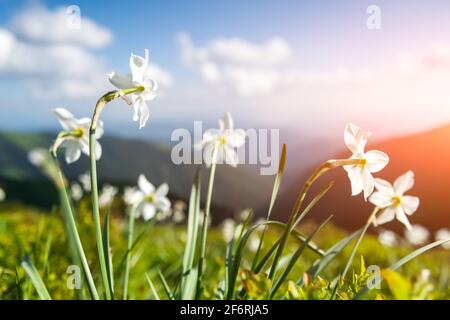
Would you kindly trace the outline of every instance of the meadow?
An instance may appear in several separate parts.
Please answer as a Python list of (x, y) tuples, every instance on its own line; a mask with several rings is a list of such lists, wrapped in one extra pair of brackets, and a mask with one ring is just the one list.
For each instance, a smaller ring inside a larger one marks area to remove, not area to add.
[[(449, 251), (450, 231), (442, 227), (431, 243), (428, 231), (414, 223), (414, 214), (420, 206), (420, 196), (409, 194), (415, 183), (414, 169), (403, 172), (392, 183), (380, 178), (384, 168), (389, 165), (389, 155), (379, 150), (364, 150), (372, 133), (350, 123), (345, 126), (343, 138), (350, 157), (324, 160), (301, 185), (299, 192), (286, 221), (275, 221), (272, 215), (286, 167), (287, 146), (282, 146), (266, 216), (254, 218), (252, 209), (247, 209), (224, 221), (215, 221), (213, 205), (216, 169), (223, 165), (235, 168), (239, 165), (237, 149), (247, 143), (245, 130), (236, 128), (231, 114), (227, 112), (219, 121), (219, 128), (205, 130), (202, 140), (192, 147), (202, 149), (204, 165), (197, 168), (187, 203), (168, 198), (170, 186), (165, 182), (156, 187), (143, 174), (139, 175), (136, 185), (121, 190), (109, 184), (98, 185), (97, 161), (102, 157), (101, 139), (105, 130), (101, 115), (112, 100), (122, 100), (134, 109), (133, 119), (142, 129), (150, 119), (148, 103), (156, 97), (157, 86), (148, 69), (148, 50), (142, 57), (132, 54), (130, 58), (131, 74), (112, 73), (107, 77), (116, 90), (105, 93), (94, 106), (92, 118), (77, 118), (68, 110), (59, 107), (53, 111), (62, 129), (48, 148), (33, 149), (28, 153), (29, 162), (38, 167), (53, 185), (55, 195), (59, 201), (50, 212), (41, 212), (25, 204), (6, 202), (0, 207), (0, 298), (5, 299), (124, 299), (225, 299), (229, 300), (260, 299), (448, 299), (450, 295), (450, 255)], [(310, 212), (333, 187), (334, 181), (327, 181), (316, 194), (311, 187), (331, 170), (345, 170), (348, 176), (349, 194), (373, 205), (373, 210), (359, 229), (347, 233), (332, 226), (332, 215), (316, 224), (308, 222)], [(89, 172), (75, 181), (68, 181), (61, 166), (62, 160), (71, 165), (83, 156), (89, 156)], [(395, 220), (404, 225), (406, 240), (383, 230), (384, 225)]]
[[(17, 205), (2, 205), (0, 218), (0, 299), (40, 299), (32, 283), (20, 265), (26, 253), (38, 270), (53, 299), (90, 299), (89, 293), (84, 283), (81, 290), (69, 289), (67, 285), (72, 273), (66, 271), (71, 262), (67, 249), (67, 242), (59, 213), (44, 212)], [(176, 290), (179, 281), (182, 264), (182, 258), (186, 242), (186, 225), (169, 221), (150, 226), (142, 222), (138, 224), (138, 233), (145, 232), (133, 251), (129, 295), (129, 299), (170, 299), (158, 275), (159, 270), (163, 273), (170, 287)], [(383, 277), (388, 280), (383, 282), (380, 289), (375, 289), (363, 299), (450, 299), (450, 252), (441, 248), (430, 252), (413, 260), (397, 272), (382, 272)], [(275, 298), (284, 299), (330, 299), (331, 293), (330, 280), (343, 269), (351, 250), (349, 245), (323, 271), (318, 278), (302, 286), (295, 285), (319, 255), (311, 250), (305, 252)], [(364, 239), (359, 248), (346, 285), (340, 289), (338, 295), (339, 299), (352, 299), (365, 283), (367, 275), (361, 265), (362, 260), (366, 267), (375, 264), (383, 269), (414, 250), (413, 246), (407, 244), (394, 248), (388, 248), (380, 244), (376, 236), (370, 235)], [(208, 250), (209, 264), (205, 271), (207, 286), (200, 299), (215, 299), (219, 286), (225, 280), (226, 242), (221, 225), (211, 229), (208, 240)], [(126, 217), (116, 214), (111, 221), (111, 241), (113, 245), (112, 260), (117, 280), (115, 297), (121, 299), (121, 282), (123, 278), (123, 260), (127, 250)], [(245, 251), (241, 277), (238, 285), (244, 289), (246, 299), (265, 299), (270, 283), (266, 276), (253, 274), (250, 270), (255, 251), (250, 248)], [(96, 265), (96, 245), (89, 203), (86, 199), (79, 204), (82, 209), (77, 217), (78, 223), (88, 259), (91, 263), (96, 281), (99, 281), (99, 269)], [(330, 225), (322, 230), (315, 240), (316, 245), (326, 250), (345, 237), (347, 233)], [(267, 249), (280, 233), (275, 231), (270, 233), (264, 246)], [(298, 245), (296, 241), (289, 241), (285, 262)], [(311, 223), (300, 229), (305, 232), (314, 228)], [(147, 277), (151, 278), (155, 287), (156, 295), (149, 284)]]

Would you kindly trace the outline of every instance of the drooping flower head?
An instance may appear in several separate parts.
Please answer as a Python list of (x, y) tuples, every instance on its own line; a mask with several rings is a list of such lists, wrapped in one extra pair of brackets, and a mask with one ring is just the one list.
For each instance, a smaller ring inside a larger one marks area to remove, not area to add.
[[(64, 131), (59, 134), (60, 146), (65, 148), (65, 159), (68, 164), (76, 162), (80, 157), (82, 152), (83, 153), (89, 156), (89, 131), (92, 119), (88, 118), (77, 119), (67, 110), (63, 108), (57, 108), (53, 111)], [(101, 138), (103, 134), (103, 123), (101, 120), (98, 124), (95, 134), (95, 139), (97, 140)], [(96, 140), (96, 159), (99, 160), (102, 153), (102, 149), (100, 143)]]
[(145, 101), (153, 100), (156, 96), (157, 85), (156, 81), (150, 78), (149, 63), (149, 54), (147, 49), (145, 49), (143, 57), (137, 55), (131, 54), (130, 63), (131, 74), (122, 74), (114, 72), (108, 75), (110, 83), (119, 89), (142, 88), (142, 90), (135, 93), (131, 94), (131, 98), (134, 110), (133, 120), (138, 121), (139, 119), (140, 128), (144, 127), (149, 118), (149, 109)]
[(415, 196), (404, 195), (404, 193), (412, 188), (414, 184), (414, 174), (411, 170), (396, 179), (392, 186), (389, 182), (379, 178), (375, 179), (375, 186), (377, 190), (370, 196), (369, 201), (377, 207), (382, 209), (376, 220), (376, 224), (383, 224), (391, 221), (395, 218), (402, 223), (410, 230), (411, 226), (407, 217), (408, 215), (412, 215), (417, 209), (419, 205), (419, 198)]
[(209, 129), (204, 133), (202, 142), (201, 144), (204, 149), (204, 159), (207, 166), (212, 166), (214, 148), (217, 148), (216, 163), (225, 163), (231, 166), (236, 167), (239, 161), (236, 149), (244, 145), (246, 134), (244, 130), (240, 129), (234, 129), (234, 123), (230, 113), (228, 111), (219, 121), (219, 129)]
[(380, 171), (389, 163), (389, 157), (383, 152), (377, 150), (373, 150), (366, 152), (364, 150), (368, 140), (372, 133), (364, 130), (357, 126), (350, 123), (345, 127), (344, 136), (345, 144), (352, 153), (351, 159), (356, 159), (360, 160), (360, 163), (356, 165), (348, 165), (343, 167), (345, 169), (351, 182), (352, 196), (357, 195), (362, 192), (366, 201), (374, 189), (374, 178), (372, 174)]
[(6, 197), (6, 194), (4, 190), (0, 187), (0, 202), (4, 201)]
[(169, 189), (168, 185), (165, 183), (162, 184), (156, 189), (153, 184), (149, 182), (144, 175), (140, 175), (138, 179), (138, 190), (130, 190), (127, 196), (128, 200), (127, 201), (130, 205), (136, 207), (136, 218), (141, 217), (146, 221), (152, 219), (158, 214), (165, 214), (170, 212), (171, 204), (167, 196)]

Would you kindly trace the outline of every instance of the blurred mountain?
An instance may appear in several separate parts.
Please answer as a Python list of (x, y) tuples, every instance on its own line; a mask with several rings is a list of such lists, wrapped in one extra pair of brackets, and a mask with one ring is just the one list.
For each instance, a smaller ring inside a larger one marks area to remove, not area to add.
[[(375, 176), (388, 180), (392, 182), (400, 175), (409, 170), (415, 171), (415, 186), (407, 193), (421, 197), (421, 203), (417, 212), (409, 218), (412, 224), (421, 224), (432, 230), (444, 227), (450, 227), (450, 124), (430, 131), (408, 136), (395, 138), (368, 145), (367, 150), (376, 149), (386, 152), (390, 158), (390, 163), (386, 168)], [(318, 180), (309, 194), (309, 199), (329, 182), (334, 179), (335, 183), (333, 187), (309, 214), (310, 218), (319, 221), (326, 219), (330, 214), (334, 215), (332, 222), (341, 227), (354, 230), (365, 222), (373, 207), (370, 203), (365, 203), (361, 194), (352, 198), (349, 180), (345, 172), (341, 167), (325, 174)], [(287, 191), (281, 194), (274, 211), (278, 217), (285, 218), (289, 215), (298, 193), (303, 183), (320, 163), (320, 162), (306, 170), (301, 168), (295, 175), (295, 182), (289, 184)], [(403, 229), (401, 223), (394, 222), (384, 226), (387, 228), (399, 231)], [(347, 158), (351, 155), (349, 151), (343, 151), (335, 154), (332, 158)], [(330, 158), (322, 158), (326, 160)]]
[[(103, 148), (103, 155), (98, 164), (99, 183), (112, 183), (120, 186), (135, 185), (139, 174), (144, 173), (150, 181), (156, 185), (166, 182), (170, 185), (170, 196), (187, 200), (197, 165), (175, 165), (171, 160), (171, 147), (166, 145), (134, 139), (111, 137), (105, 136), (101, 141)], [(5, 132), (0, 134), (0, 184), (6, 188), (9, 200), (17, 200), (26, 203), (48, 206), (52, 204), (56, 197), (50, 184), (37, 168), (30, 164), (27, 157), (28, 150), (38, 147), (48, 148), (56, 135), (44, 133), (17, 133)], [(272, 188), (273, 176), (260, 176), (258, 166), (244, 165), (233, 168), (229, 166), (222, 165), (217, 168), (213, 197), (213, 205), (222, 208), (222, 214), (231, 213), (231, 210), (239, 210), (247, 208), (258, 208), (268, 201)], [(71, 180), (76, 180), (80, 174), (88, 171), (88, 158), (83, 155), (81, 160), (71, 165), (67, 165), (62, 159), (61, 163), (66, 176)], [(208, 174), (207, 170), (203, 170), (203, 194), (206, 190)]]

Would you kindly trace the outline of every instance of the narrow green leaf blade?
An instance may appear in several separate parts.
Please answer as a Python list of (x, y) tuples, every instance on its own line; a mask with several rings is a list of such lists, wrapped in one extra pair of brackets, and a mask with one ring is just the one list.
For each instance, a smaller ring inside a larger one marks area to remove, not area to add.
[(21, 264), (22, 267), (25, 271), (29, 277), (41, 300), (52, 300), (50, 295), (39, 273), (32, 262), (27, 254), (26, 254)]

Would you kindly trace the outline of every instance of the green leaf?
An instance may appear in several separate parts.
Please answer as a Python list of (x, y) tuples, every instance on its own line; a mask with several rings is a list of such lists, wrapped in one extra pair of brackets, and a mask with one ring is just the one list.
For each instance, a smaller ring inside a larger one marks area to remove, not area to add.
[(41, 300), (51, 300), (51, 297), (39, 273), (30, 259), (28, 255), (29, 254), (26, 254), (21, 264), (22, 267), (25, 271), (29, 277)]
[(170, 288), (165, 278), (160, 269), (158, 269), (158, 275), (162, 284), (166, 294), (170, 300), (174, 300), (174, 296), (171, 289)]
[(198, 276), (198, 268), (194, 267), (194, 262), (196, 254), (198, 234), (199, 230), (200, 206), (201, 184), (201, 178), (200, 169), (198, 169), (196, 173), (193, 185), (192, 185), (189, 203), (188, 224), (186, 247), (184, 252), (183, 265), (181, 284), (181, 299), (186, 300), (195, 299)]
[[(266, 221), (269, 221), (271, 216), (272, 210), (275, 203), (282, 180), (283, 175), (285, 167), (286, 159), (286, 146), (287, 145), (283, 144), (282, 151), (279, 163), (279, 165), (272, 192), (271, 198), (267, 215)], [(255, 267), (259, 258), (260, 251), (263, 244), (265, 235), (267, 228), (265, 227), (262, 232), (260, 238), (258, 246), (252, 264), (252, 270)]]
[(386, 280), (387, 284), (393, 295), (396, 300), (405, 300), (410, 299), (411, 289), (412, 289), (412, 285), (409, 280), (393, 270), (385, 269), (381, 271), (382, 278)]
[(301, 245), (293, 255), (290, 260), (286, 268), (285, 268), (280, 276), (275, 282), (273, 286), (270, 294), (270, 298), (274, 298), (273, 297), (281, 285), (288, 275), (303, 252), (307, 245), (317, 233), (318, 232), (331, 220), (332, 216), (329, 217), (329, 218), (325, 220), (322, 224), (317, 227)]
[[(422, 247), (414, 251), (408, 255), (391, 265), (388, 269), (392, 270), (396, 270), (402, 267), (402, 266), (418, 256), (426, 252), (447, 242), (450, 242), (450, 239), (446, 239), (442, 240), (439, 240)], [(367, 287), (365, 287), (362, 289), (356, 294), (355, 299), (361, 299), (370, 289)]]
[[(316, 260), (308, 270), (306, 271), (308, 275), (310, 275), (313, 280), (326, 268), (347, 245), (361, 233), (363, 229), (362, 228), (357, 231), (338, 242), (338, 243), (326, 251), (324, 255)], [(303, 286), (303, 278), (296, 283), (300, 286)]]
[(108, 274), (108, 278), (111, 291), (111, 296), (114, 297), (114, 281), (113, 270), (112, 259), (110, 249), (110, 210), (108, 210), (105, 216), (103, 228), (103, 246), (106, 263), (106, 269)]
[(146, 274), (146, 278), (152, 292), (156, 300), (160, 300), (160, 298), (154, 285), (147, 271)]

